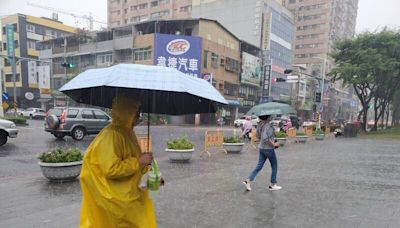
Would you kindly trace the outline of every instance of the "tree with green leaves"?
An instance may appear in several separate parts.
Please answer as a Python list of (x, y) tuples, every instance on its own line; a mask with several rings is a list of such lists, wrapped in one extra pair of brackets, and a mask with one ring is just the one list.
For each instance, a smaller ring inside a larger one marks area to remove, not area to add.
[(400, 85), (400, 35), (399, 31), (385, 29), (377, 33), (363, 33), (352, 39), (343, 40), (336, 43), (335, 49), (331, 55), (335, 61), (336, 67), (330, 74), (333, 80), (342, 80), (344, 84), (353, 86), (354, 90), (362, 105), (362, 109), (359, 113), (358, 119), (362, 118), (362, 129), (366, 131), (368, 108), (371, 102), (374, 101), (375, 121), (374, 129), (377, 129), (378, 120), (383, 116), (396, 91)]

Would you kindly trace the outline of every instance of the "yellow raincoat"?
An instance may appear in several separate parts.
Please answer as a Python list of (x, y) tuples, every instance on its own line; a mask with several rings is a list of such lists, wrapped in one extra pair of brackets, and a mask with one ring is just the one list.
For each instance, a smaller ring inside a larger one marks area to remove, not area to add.
[(112, 123), (101, 131), (88, 148), (85, 154), (80, 177), (81, 186), (83, 195), (80, 222), (80, 227), (109, 228), (117, 227), (142, 228), (152, 228), (156, 226), (155, 214), (153, 204), (148, 195), (148, 190), (141, 190), (138, 186), (142, 176), (148, 170), (139, 166), (138, 160), (141, 152), (135, 135), (132, 129), (133, 125), (136, 120), (136, 114), (139, 107), (138, 103), (122, 96), (119, 96), (114, 99), (112, 111)]

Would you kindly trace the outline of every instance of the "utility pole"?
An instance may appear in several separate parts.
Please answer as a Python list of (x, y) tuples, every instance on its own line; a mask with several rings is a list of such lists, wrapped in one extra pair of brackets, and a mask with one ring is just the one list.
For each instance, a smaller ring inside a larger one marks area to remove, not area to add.
[[(66, 54), (67, 40), (65, 36), (64, 37), (63, 53), (64, 59), (64, 63), (68, 62), (66, 60)], [(64, 79), (66, 83), (67, 77), (67, 69), (65, 66), (64, 71)], [(69, 97), (65, 96), (66, 100), (66, 104), (68, 107), (68, 98)]]
[(3, 103), (2, 95), (3, 93), (3, 69), (0, 69), (0, 117), (4, 117)]
[[(319, 112), (321, 113), (323, 112), (324, 104), (323, 106), (324, 99), (323, 101), (325, 79), (326, 69), (326, 64), (328, 60), (324, 58), (320, 57), (313, 57), (314, 59), (318, 59), (323, 60), (322, 74), (322, 78), (321, 93), (321, 97), (320, 108)], [(321, 127), (321, 116), (318, 120), (318, 123), (317, 128), (320, 129)]]

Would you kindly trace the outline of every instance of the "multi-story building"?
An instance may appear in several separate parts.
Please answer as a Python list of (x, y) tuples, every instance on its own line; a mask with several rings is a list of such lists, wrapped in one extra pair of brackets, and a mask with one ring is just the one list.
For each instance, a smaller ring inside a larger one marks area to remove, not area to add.
[(263, 98), (267, 96), (274, 100), (289, 102), (289, 85), (285, 83), (270, 83), (272, 78), (285, 78), (284, 71), (292, 66), (293, 52), (292, 42), (294, 35), (294, 19), (292, 13), (283, 6), (280, 1), (274, 0), (248, 0), (244, 1), (220, 0), (209, 0), (205, 1), (199, 0), (193, 0), (192, 16), (195, 18), (199, 17), (217, 20), (241, 39), (251, 44), (264, 50), (263, 57), (264, 62), (262, 66), (268, 65), (269, 73), (265, 74), (271, 77), (264, 77), (262, 94)]
[[(323, 73), (329, 73), (334, 66), (333, 62), (330, 58), (329, 53), (333, 50), (334, 44), (337, 40), (354, 36), (356, 23), (358, 0), (283, 0), (283, 4), (294, 13), (296, 29), (294, 44), (294, 64), (305, 64), (312, 74), (316, 76), (322, 76)], [(324, 112), (323, 115), (324, 119), (330, 119), (339, 118), (344, 115), (343, 110), (349, 110), (350, 105), (349, 103), (351, 99), (340, 99), (338, 98), (348, 96), (348, 89), (342, 87), (341, 81), (334, 84), (325, 81), (324, 98), (322, 103)]]
[[(15, 56), (25, 58), (25, 60), (20, 60), (16, 66), (16, 94), (18, 106), (24, 108), (31, 106), (39, 106), (41, 102), (45, 101), (51, 97), (51, 92), (50, 88), (47, 88), (48, 82), (43, 83), (46, 78), (38, 78), (37, 71), (36, 62), (26, 60), (27, 58), (32, 59), (37, 59), (39, 55), (37, 48), (37, 42), (38, 42), (56, 37), (62, 37), (76, 32), (75, 28), (63, 24), (59, 21), (47, 18), (42, 18), (20, 14), (16, 14), (1, 18), (2, 30), (2, 41), (0, 44), (0, 51), (1, 55), (6, 56), (7, 54), (6, 29), (5, 28), (8, 23), (14, 26), (14, 36)], [(13, 91), (14, 83), (11, 64), (8, 60), (4, 60), (1, 69), (4, 80), (4, 86), (10, 97), (10, 101), (12, 101), (14, 96)]]
[(354, 36), (355, 32), (356, 20), (358, 4), (358, 0), (283, 0), (283, 4), (294, 13), (296, 29), (294, 44), (295, 49), (294, 52), (295, 56), (294, 60), (294, 64), (321, 64), (322, 60), (314, 57), (329, 58), (329, 54), (332, 50), (334, 44), (337, 40)]
[[(87, 69), (105, 67), (120, 63), (133, 63), (151, 65), (157, 65), (175, 68), (189, 75), (206, 79), (228, 100), (229, 105), (222, 108), (219, 114), (225, 117), (228, 121), (232, 121), (237, 117), (239, 102), (238, 98), (241, 55), (241, 43), (239, 39), (216, 21), (205, 19), (188, 19), (184, 20), (158, 20), (143, 22), (131, 25), (118, 27), (96, 32), (78, 34), (73, 36), (45, 41), (40, 44), (40, 59), (53, 62), (53, 74), (55, 81), (55, 88), (59, 88), (63, 84), (71, 77)], [(216, 115), (202, 115), (201, 123), (214, 123)], [(59, 63), (63, 62), (65, 57), (69, 63), (77, 66), (66, 70)], [(65, 105), (65, 100), (60, 96), (56, 101), (58, 105)], [(63, 43), (67, 44), (64, 49)]]
[(108, 0), (108, 23), (109, 27), (113, 27), (135, 23), (143, 22), (151, 20), (164, 19), (184, 19), (191, 18), (192, 0)]

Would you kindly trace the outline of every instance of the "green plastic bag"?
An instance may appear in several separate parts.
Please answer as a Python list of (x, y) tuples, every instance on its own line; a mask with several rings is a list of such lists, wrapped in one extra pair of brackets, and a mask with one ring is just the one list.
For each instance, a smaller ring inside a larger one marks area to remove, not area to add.
[(158, 170), (158, 165), (155, 159), (153, 159), (150, 171), (148, 173), (147, 184), (147, 188), (151, 191), (156, 191), (158, 190), (161, 183), (161, 174)]

